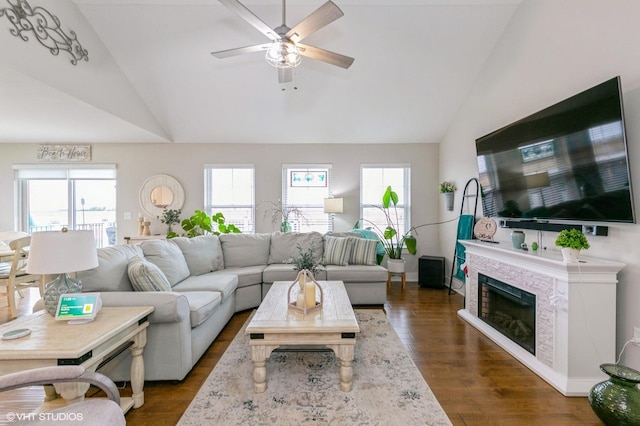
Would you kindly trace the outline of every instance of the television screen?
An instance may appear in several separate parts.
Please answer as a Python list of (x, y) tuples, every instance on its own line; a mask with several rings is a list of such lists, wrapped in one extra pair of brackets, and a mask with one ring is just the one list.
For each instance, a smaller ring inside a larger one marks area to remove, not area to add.
[(484, 214), (489, 217), (510, 218), (518, 220), (534, 219), (563, 222), (622, 222), (635, 223), (619, 77), (616, 77), (476, 140), (477, 156)]

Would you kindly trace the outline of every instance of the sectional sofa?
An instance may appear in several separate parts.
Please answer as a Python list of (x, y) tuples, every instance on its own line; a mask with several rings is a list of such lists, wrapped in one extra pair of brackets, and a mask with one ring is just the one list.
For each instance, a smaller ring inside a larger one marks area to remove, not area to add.
[[(99, 292), (104, 306), (150, 305), (156, 308), (151, 316), (144, 353), (145, 369), (145, 380), (182, 380), (214, 340), (235, 312), (257, 307), (273, 282), (284, 280), (293, 281), (297, 275), (291, 260), (299, 254), (298, 246), (303, 250), (314, 247), (313, 256), (324, 265), (316, 277), (319, 280), (342, 280), (353, 305), (383, 304), (386, 300), (387, 270), (375, 262), (376, 241), (359, 238), (358, 234), (282, 233), (267, 234), (237, 234), (209, 235), (192, 238), (181, 237), (168, 240), (149, 240), (137, 245), (120, 245), (98, 249), (99, 266), (94, 269), (77, 273), (85, 292)], [(130, 351), (123, 351), (120, 355), (99, 370), (116, 381), (129, 381)]]

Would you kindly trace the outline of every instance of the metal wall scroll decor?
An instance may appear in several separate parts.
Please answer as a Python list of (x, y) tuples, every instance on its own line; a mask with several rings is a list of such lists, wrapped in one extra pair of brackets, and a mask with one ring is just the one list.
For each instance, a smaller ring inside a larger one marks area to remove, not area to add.
[(71, 64), (76, 65), (78, 60), (82, 60), (88, 61), (88, 51), (81, 46), (74, 31), (69, 31), (69, 35), (61, 29), (59, 18), (40, 6), (32, 8), (26, 0), (6, 0), (10, 7), (0, 7), (0, 18), (6, 17), (13, 26), (10, 30), (11, 34), (25, 41), (29, 40), (28, 34), (34, 36), (39, 43), (48, 49), (54, 55), (58, 55), (60, 51), (67, 51), (71, 56)]
[(54, 144), (50, 145), (39, 145), (37, 149), (37, 160), (42, 161), (61, 162), (76, 162), (91, 161), (91, 145), (56, 145)]

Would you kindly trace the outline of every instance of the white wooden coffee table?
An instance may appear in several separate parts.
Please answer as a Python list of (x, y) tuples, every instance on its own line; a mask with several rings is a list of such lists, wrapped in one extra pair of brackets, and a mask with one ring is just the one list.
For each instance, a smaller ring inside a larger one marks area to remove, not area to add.
[(250, 342), (253, 365), (254, 392), (260, 393), (266, 391), (266, 360), (274, 349), (284, 345), (303, 346), (325, 346), (333, 351), (340, 361), (340, 389), (345, 392), (351, 392), (353, 375), (352, 366), (357, 335), (360, 331), (353, 309), (342, 281), (318, 281), (325, 295), (322, 308), (306, 314), (288, 308), (287, 292), (292, 282), (280, 281), (274, 283), (247, 326), (246, 332), (250, 337)]
[[(61, 365), (78, 365), (89, 371), (94, 371), (108, 357), (128, 347), (132, 354), (131, 369), (132, 398), (121, 398), (121, 406), (125, 413), (130, 407), (138, 408), (144, 404), (144, 371), (143, 350), (146, 343), (147, 318), (154, 311), (153, 307), (103, 307), (97, 315), (94, 321), (84, 324), (69, 324), (65, 321), (57, 321), (44, 310), (17, 319), (0, 325), (0, 335), (8, 331), (27, 327), (32, 331), (29, 336), (13, 340), (0, 340), (0, 375), (34, 368)], [(89, 386), (87, 383), (60, 383), (54, 385), (57, 392), (68, 402), (82, 400)], [(45, 388), (48, 397), (51, 397), (50, 388)]]

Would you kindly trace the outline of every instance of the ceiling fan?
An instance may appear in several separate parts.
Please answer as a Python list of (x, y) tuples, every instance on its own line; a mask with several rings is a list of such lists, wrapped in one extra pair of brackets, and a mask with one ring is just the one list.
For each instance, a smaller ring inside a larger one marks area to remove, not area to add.
[(278, 69), (279, 82), (284, 84), (293, 80), (293, 68), (299, 65), (301, 61), (300, 55), (348, 69), (355, 59), (350, 57), (316, 47), (300, 43), (303, 39), (344, 15), (340, 8), (329, 0), (291, 29), (286, 24), (286, 1), (282, 0), (282, 25), (272, 29), (252, 12), (237, 0), (218, 0), (223, 4), (271, 40), (266, 43), (220, 51), (210, 53), (220, 59), (243, 54), (266, 51), (266, 59), (268, 63)]

